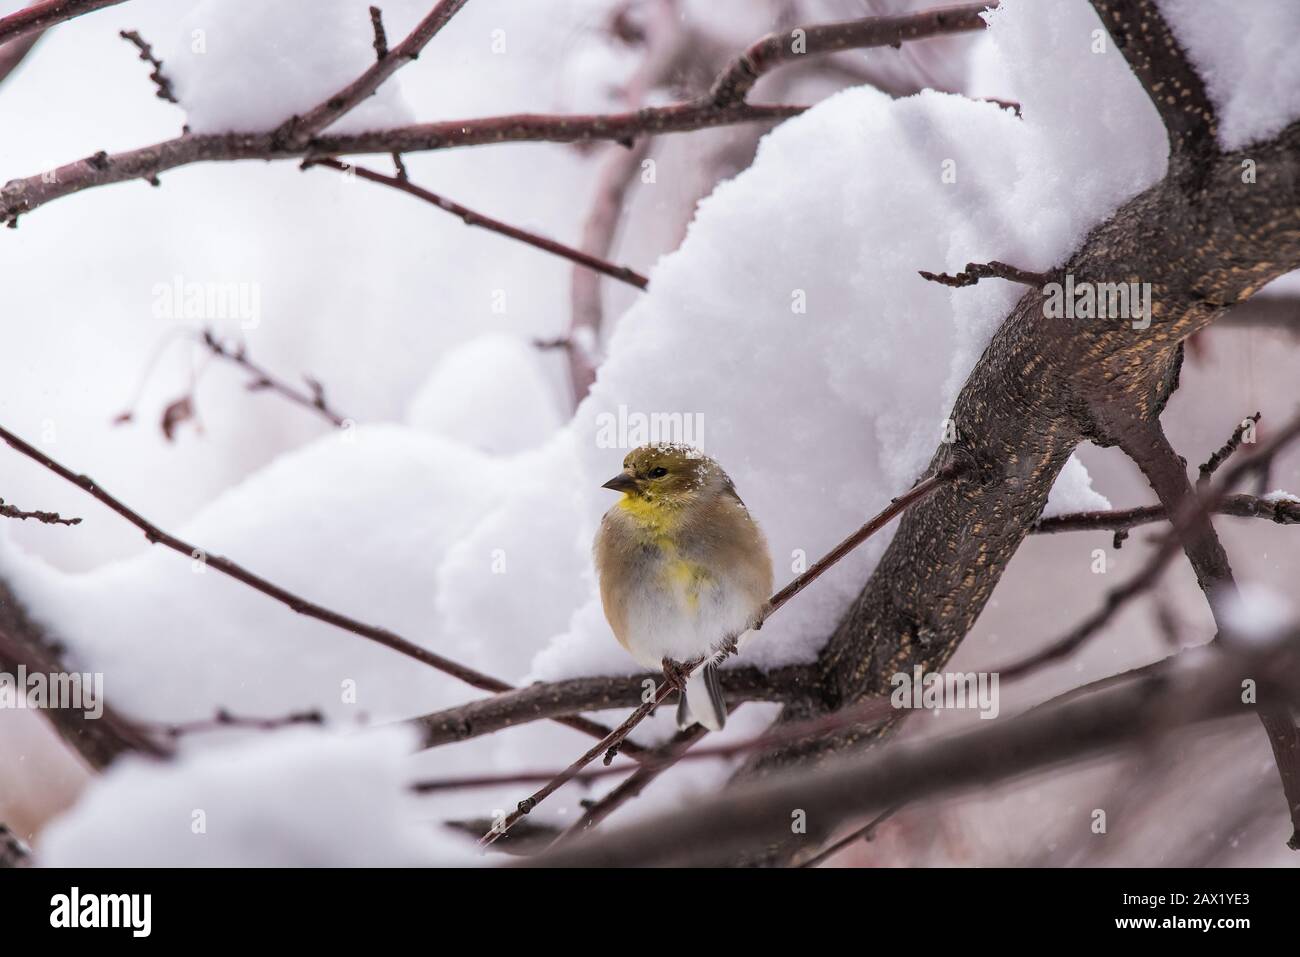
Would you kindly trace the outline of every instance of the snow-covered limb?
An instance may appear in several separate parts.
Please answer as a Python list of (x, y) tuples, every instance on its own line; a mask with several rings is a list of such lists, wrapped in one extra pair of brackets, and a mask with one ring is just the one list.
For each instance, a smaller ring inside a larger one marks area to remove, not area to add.
[(322, 166), (403, 191), (461, 219), (468, 226), (484, 228), (561, 257), (593, 271), (606, 275), (639, 289), (646, 289), (649, 279), (627, 266), (622, 266), (533, 232), (527, 231), (487, 216), (414, 184), (404, 175), (388, 175), (363, 167), (327, 158), (304, 161), (303, 168)]
[[(696, 130), (740, 123), (781, 120), (802, 113), (807, 107), (787, 105), (753, 105), (740, 98), (718, 105), (712, 92), (694, 100), (618, 113), (580, 115), (521, 114), (438, 122), (351, 134), (317, 134), (367, 97), (409, 57), (401, 51), (409, 40), (418, 49), (464, 1), (444, 0), (403, 43), (346, 88), (302, 116), (293, 118), (277, 130), (265, 133), (190, 134), (122, 153), (100, 152), (49, 171), (7, 183), (0, 191), (0, 221), (15, 223), (17, 218), (51, 201), (90, 188), (138, 179), (151, 181), (168, 170), (198, 162), (325, 157), (367, 153), (409, 153), (508, 142), (550, 142), (631, 141), (638, 137)], [(865, 28), (879, 17), (824, 26), (849, 39), (826, 48), (837, 50), (894, 43), (893, 34), (881, 38)], [(973, 29), (970, 24), (959, 18), (948, 32)], [(764, 72), (777, 63), (763, 63)]]
[(919, 270), (919, 275), (926, 280), (953, 287), (962, 287), (974, 285), (984, 278), (1000, 278), (1030, 286), (1042, 286), (1049, 277), (1045, 274), (1024, 270), (999, 261), (991, 261), (987, 263), (968, 263), (964, 270), (954, 275)]
[(984, 29), (986, 23), (981, 14), (998, 5), (996, 0), (928, 10), (895, 16), (881, 16), (827, 24), (801, 25), (789, 31), (773, 33), (754, 43), (716, 79), (709, 95), (714, 105), (722, 107), (743, 102), (759, 78), (776, 66), (808, 55), (884, 46), (898, 47), (904, 42), (936, 36)]
[(1254, 709), (1240, 700), (1243, 679), (1258, 682), (1262, 693), (1300, 701), (1300, 635), (1298, 631), (1282, 644), (1270, 648), (1196, 649), (1173, 656), (1157, 667), (1084, 696), (1069, 693), (1013, 718), (979, 724), (973, 731), (899, 744), (814, 769), (750, 782), (694, 804), (689, 814), (678, 811), (655, 817), (637, 825), (568, 844), (529, 859), (529, 867), (590, 866), (717, 865), (729, 863), (770, 842), (790, 843), (791, 810), (803, 810), (809, 833), (796, 837), (799, 860), (811, 856), (840, 823), (894, 806), (995, 784), (1024, 774), (1164, 738), (1181, 728), (1240, 715)]
[(23, 867), (28, 866), (31, 862), (31, 852), (25, 843), (5, 824), (0, 823), (0, 869)]
[(266, 389), (282, 396), (292, 402), (315, 412), (337, 427), (343, 427), (350, 418), (330, 407), (326, 400), (324, 388), (318, 380), (306, 378), (309, 392), (305, 392), (283, 381), (249, 359), (244, 346), (231, 347), (221, 342), (211, 329), (203, 330), (200, 341), (214, 356), (230, 362), (252, 374), (253, 378), (247, 385), (250, 390)]

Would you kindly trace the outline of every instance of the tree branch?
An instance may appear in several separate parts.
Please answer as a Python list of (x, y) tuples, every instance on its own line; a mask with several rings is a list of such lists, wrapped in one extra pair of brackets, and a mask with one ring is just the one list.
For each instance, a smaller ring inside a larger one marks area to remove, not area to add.
[[(298, 614), (314, 619), (367, 639), (452, 676), (474, 687), (493, 692), (511, 691), (512, 685), (433, 652), (389, 630), (365, 623), (305, 599), (255, 574), (229, 559), (214, 555), (160, 529), (107, 492), (88, 476), (74, 473), (1, 426), (0, 439), (16, 450), (89, 494), (143, 532), (150, 544), (158, 544), (185, 556), (203, 561), (206, 565), (285, 605)], [(575, 730), (602, 740), (609, 732), (603, 725), (580, 716), (568, 716), (552, 719)], [(627, 749), (631, 756), (636, 749)]]
[(815, 769), (772, 776), (693, 803), (689, 813), (674, 810), (637, 825), (563, 845), (528, 860), (528, 867), (588, 867), (717, 865), (756, 845), (790, 840), (792, 813), (800, 812), (820, 830), (831, 829), (847, 819), (906, 803), (993, 785), (1027, 773), (1149, 742), (1191, 725), (1237, 716), (1252, 709), (1241, 701), (1242, 679), (1257, 681), (1270, 700), (1292, 700), (1300, 689), (1299, 634), (1262, 654), (1243, 651), (1175, 655), (1162, 667), (1083, 697), (1073, 696), (1041, 705), (1033, 711), (996, 722), (978, 722), (975, 730), (914, 742), (904, 742)]
[(359, 166), (330, 159), (304, 161), (304, 168), (323, 166), (403, 191), (461, 219), (467, 226), (483, 228), (568, 260), (586, 268), (618, 280), (642, 291), (648, 286), (648, 278), (628, 267), (617, 265), (599, 257), (487, 216), (412, 183), (404, 176), (390, 176)]
[(38, 34), (55, 25), (73, 18), (124, 2), (124, 0), (43, 0), (0, 19), (0, 44), (34, 34)]
[(1194, 160), (1199, 164), (1217, 151), (1215, 136), (1217, 119), (1203, 82), (1153, 0), (1091, 0), (1094, 8), (1159, 114), (1169, 136), (1172, 158), (1176, 163)]
[[(114, 155), (102, 152), (43, 173), (10, 181), (0, 191), (0, 222), (15, 223), (17, 218), (53, 200), (95, 187), (139, 179), (152, 182), (164, 171), (199, 162), (326, 157), (370, 153), (409, 153), (508, 142), (572, 143), (602, 141), (630, 142), (636, 138), (743, 123), (781, 120), (802, 112), (807, 107), (786, 105), (753, 105), (739, 100), (719, 107), (712, 92), (692, 101), (619, 113), (576, 115), (521, 114), (437, 122), (349, 135), (338, 134), (303, 137), (303, 130), (315, 127), (320, 130), (365, 97), (405, 60), (399, 47), (346, 88), (307, 114), (266, 133), (191, 134)], [(879, 18), (825, 25), (844, 38), (841, 44), (826, 49), (846, 49), (860, 45), (846, 39), (862, 25), (861, 46), (879, 45), (867, 26)], [(973, 22), (957, 19), (948, 32), (974, 29)], [(448, 10), (454, 4), (445, 0), (421, 26), (428, 26), (438, 10)]]
[(45, 524), (51, 524), (73, 526), (81, 523), (82, 518), (63, 518), (58, 513), (46, 511), (26, 511), (20, 510), (13, 506), (6, 504), (4, 500), (0, 498), (0, 517), (22, 520), (33, 519)]
[[(420, 52), (465, 4), (468, 0), (440, 0), (397, 47), (387, 52), (357, 78), (302, 116), (293, 116), (272, 135), (291, 149), (302, 149), (318, 134), (374, 94), (380, 85), (406, 64), (418, 58)], [(378, 50), (378, 35), (377, 31), (375, 44)], [(372, 25), (377, 17), (372, 13)]]
[(905, 42), (929, 37), (983, 29), (987, 25), (981, 13), (998, 5), (996, 1), (983, 2), (928, 10), (896, 16), (881, 16), (834, 23), (800, 26), (788, 33), (772, 33), (753, 44), (717, 78), (708, 96), (715, 106), (724, 107), (743, 102), (760, 77), (778, 65), (808, 55), (885, 46), (898, 47)]

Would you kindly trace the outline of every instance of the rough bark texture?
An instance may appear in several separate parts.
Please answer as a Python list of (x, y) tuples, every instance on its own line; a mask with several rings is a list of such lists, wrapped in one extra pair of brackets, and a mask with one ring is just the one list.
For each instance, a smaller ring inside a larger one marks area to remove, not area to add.
[[(897, 534), (871, 577), (830, 638), (819, 659), (826, 707), (835, 709), (890, 690), (889, 676), (919, 665), (928, 671), (942, 668), (974, 623), (1019, 544), (1038, 518), (1053, 483), (1072, 450), (1084, 439), (1104, 446), (1122, 444), (1138, 425), (1155, 423), (1177, 384), (1183, 340), (1279, 275), (1300, 267), (1300, 123), (1293, 124), (1272, 140), (1240, 152), (1222, 153), (1212, 145), (1213, 119), (1199, 82), (1186, 79), (1185, 59), (1148, 0), (1093, 3), (1171, 130), (1167, 178), (1128, 201), (1111, 218), (1094, 229), (1068, 261), (1045, 276), (1052, 281), (1151, 283), (1152, 317), (1146, 330), (1120, 319), (1046, 319), (1042, 290), (1031, 290), (1015, 306), (974, 368), (952, 410), (958, 438), (935, 453), (930, 470), (961, 459), (974, 468), (903, 516)], [(762, 756), (743, 770), (741, 777), (761, 776), (831, 752), (866, 744), (890, 731), (892, 724)], [(809, 834), (769, 847), (750, 862), (787, 863), (811, 852), (824, 836), (810, 823)], [(802, 720), (817, 712), (817, 696), (802, 705), (787, 707), (782, 720)], [(1159, 90), (1167, 69), (1186, 93), (1170, 104)], [(1243, 160), (1254, 160), (1258, 181), (1243, 183)], [(1136, 22), (1142, 24), (1137, 34), (1121, 32)]]

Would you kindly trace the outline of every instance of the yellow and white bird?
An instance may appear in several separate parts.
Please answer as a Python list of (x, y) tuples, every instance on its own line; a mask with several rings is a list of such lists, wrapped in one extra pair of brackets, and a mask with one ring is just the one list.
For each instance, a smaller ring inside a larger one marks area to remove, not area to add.
[(773, 571), (765, 537), (737, 494), (732, 481), (717, 463), (693, 448), (660, 443), (636, 448), (625, 457), (623, 471), (602, 485), (624, 495), (604, 516), (593, 546), (604, 611), (616, 638), (642, 667), (663, 669), (672, 678), (678, 666), (703, 656), (711, 656), (688, 679), (678, 708), (678, 724), (682, 729), (697, 721), (711, 730), (721, 730), (727, 718), (715, 664), (741, 635), (758, 623), (772, 589)]

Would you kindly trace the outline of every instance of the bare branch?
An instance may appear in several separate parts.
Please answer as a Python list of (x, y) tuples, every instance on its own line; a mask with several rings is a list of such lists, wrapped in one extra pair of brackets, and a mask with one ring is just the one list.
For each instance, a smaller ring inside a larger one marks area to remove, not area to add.
[[(89, 476), (74, 473), (1, 426), (0, 438), (17, 451), (85, 491), (143, 532), (150, 544), (158, 544), (187, 557), (203, 561), (206, 565), (285, 605), (296, 613), (325, 623), (367, 639), (452, 676), (474, 687), (493, 692), (514, 690), (509, 684), (431, 651), (389, 630), (365, 623), (305, 599), (255, 574), (229, 559), (214, 555), (162, 530), (107, 492)], [(608, 729), (598, 723), (579, 716), (553, 718), (559, 723), (602, 740), (609, 734)], [(635, 751), (628, 749), (630, 755), (635, 757)]]
[(1217, 470), (1240, 446), (1248, 430), (1260, 421), (1261, 413), (1257, 412), (1243, 420), (1236, 428), (1226, 443), (1213, 453), (1208, 460), (1199, 467), (1198, 487), (1207, 484)]
[[(420, 52), (427, 44), (465, 4), (468, 0), (439, 0), (432, 9), (397, 47), (388, 52), (352, 82), (303, 115), (293, 117), (276, 131), (275, 137), (290, 148), (299, 149), (304, 147), (318, 134), (372, 95), (380, 85), (406, 64), (418, 58)], [(376, 48), (379, 48), (378, 33), (383, 27), (377, 27)], [(376, 22), (376, 15), (372, 13), (372, 24)]]
[[(658, 675), (644, 674), (624, 677), (588, 677), (533, 684), (405, 721), (420, 732), (423, 746), (429, 748), (466, 740), (530, 722), (583, 711), (596, 711), (635, 706), (641, 703), (648, 688), (658, 681)], [(752, 668), (730, 668), (719, 671), (720, 679), (727, 701), (731, 704), (754, 700), (793, 701), (816, 693), (815, 674), (805, 666), (790, 666), (769, 671)]]
[(222, 343), (211, 330), (204, 330), (199, 341), (215, 356), (239, 366), (253, 376), (247, 387), (251, 390), (268, 390), (318, 414), (337, 427), (342, 427), (352, 420), (328, 406), (323, 386), (314, 379), (305, 376), (309, 391), (305, 392), (286, 383), (249, 359), (245, 348), (242, 344), (232, 348)]
[[(1073, 652), (1101, 630), (1127, 604), (1154, 584), (1177, 552), (1183, 536), (1206, 520), (1227, 490), (1243, 475), (1259, 468), (1266, 462), (1271, 460), (1300, 435), (1300, 414), (1294, 418), (1268, 443), (1260, 447), (1253, 455), (1238, 459), (1213, 486), (1185, 500), (1171, 533), (1163, 538), (1148, 560), (1129, 580), (1108, 592), (1102, 606), (1065, 634), (1044, 648), (1010, 665), (997, 669), (1003, 680), (1014, 678), (1057, 660)], [(1203, 573), (1198, 569), (1198, 580)]]
[(461, 219), (467, 226), (484, 228), (553, 254), (642, 290), (648, 286), (648, 278), (626, 266), (620, 266), (543, 236), (516, 227), (474, 211), (454, 201), (415, 185), (403, 174), (391, 176), (362, 167), (330, 159), (304, 161), (303, 168), (322, 166), (342, 172), (354, 174), (360, 178), (401, 190)]
[(38, 34), (55, 25), (73, 18), (124, 2), (124, 0), (43, 0), (0, 19), (0, 44), (34, 34)]
[(754, 43), (717, 78), (709, 95), (714, 105), (721, 107), (743, 102), (759, 78), (776, 66), (808, 55), (884, 46), (899, 47), (904, 42), (936, 36), (984, 29), (986, 24), (980, 13), (997, 6), (996, 0), (930, 10), (896, 16), (882, 16), (835, 23), (799, 26), (788, 33), (773, 33)]
[(323, 725), (325, 721), (324, 715), (318, 709), (265, 718), (236, 715), (223, 708), (218, 710), (212, 718), (188, 722), (160, 724), (142, 721), (143, 726), (170, 739), (176, 739), (190, 734), (235, 729), (258, 730), (275, 730), (298, 725)]
[(370, 5), (369, 10), (374, 36), (373, 44), (378, 62), (384, 60), (389, 53), (387, 37), (383, 22), (381, 8)]
[(82, 518), (63, 518), (58, 513), (46, 511), (26, 511), (20, 510), (13, 506), (6, 504), (4, 500), (0, 498), (0, 517), (22, 520), (33, 519), (45, 524), (53, 524), (71, 526), (81, 524)]
[(771, 776), (694, 803), (689, 814), (674, 810), (634, 826), (565, 844), (528, 860), (528, 867), (716, 865), (734, 860), (736, 853), (774, 841), (789, 841), (791, 810), (799, 809), (821, 829), (832, 828), (844, 820), (907, 803), (995, 784), (1021, 775), (1157, 739), (1194, 724), (1233, 717), (1252, 710), (1241, 702), (1240, 683), (1246, 676), (1268, 686), (1265, 692), (1273, 701), (1294, 698), (1300, 687), (1300, 657), (1296, 637), (1260, 655), (1241, 650), (1175, 655), (1162, 667), (1082, 697), (1068, 695), (1020, 715), (995, 722), (978, 722), (975, 730), (913, 742), (904, 742), (820, 767)]
[(139, 53), (139, 59), (151, 65), (152, 69), (150, 76), (156, 87), (156, 96), (161, 99), (174, 104), (178, 104), (171, 81), (163, 72), (163, 62), (156, 58), (150, 45), (141, 36), (137, 31), (124, 31), (119, 32), (120, 36), (136, 47)]
[(954, 275), (924, 271), (918, 271), (920, 276), (926, 280), (953, 287), (962, 287), (974, 285), (984, 278), (1000, 278), (1034, 287), (1042, 287), (1048, 279), (1045, 274), (1026, 271), (999, 261), (991, 261), (985, 264), (977, 263), (968, 263), (963, 271)]

